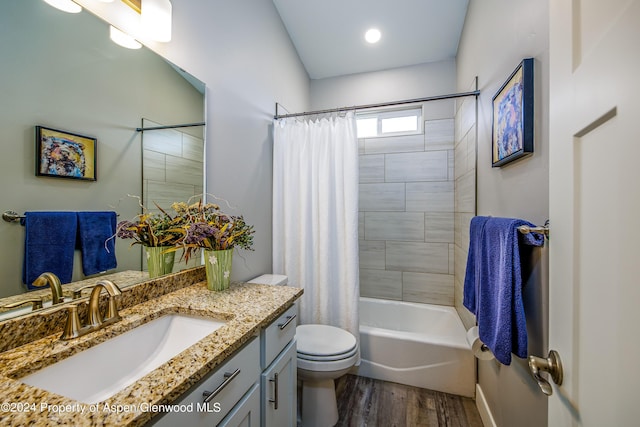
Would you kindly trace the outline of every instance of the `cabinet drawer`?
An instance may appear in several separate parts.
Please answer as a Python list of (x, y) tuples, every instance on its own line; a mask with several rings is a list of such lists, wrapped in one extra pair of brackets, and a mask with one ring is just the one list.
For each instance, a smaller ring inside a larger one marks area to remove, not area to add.
[[(174, 427), (179, 425), (198, 426), (213, 426), (218, 424), (232, 409), (243, 396), (257, 381), (260, 376), (261, 371), (259, 367), (260, 339), (255, 338), (238, 352), (214, 371), (208, 375), (191, 389), (175, 403), (188, 410), (177, 413), (171, 412), (166, 414), (156, 422), (156, 425)], [(204, 402), (205, 398), (204, 393), (217, 391), (216, 396), (212, 398), (207, 406)]]
[(295, 304), (284, 313), (261, 332), (262, 341), (261, 364), (262, 369), (265, 369), (294, 337), (295, 335), (297, 323), (297, 304)]

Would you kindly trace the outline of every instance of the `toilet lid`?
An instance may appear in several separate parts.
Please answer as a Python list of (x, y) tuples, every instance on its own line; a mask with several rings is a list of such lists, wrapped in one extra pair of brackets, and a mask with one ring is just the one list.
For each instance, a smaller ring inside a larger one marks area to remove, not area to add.
[(296, 330), (297, 346), (297, 353), (301, 356), (322, 357), (343, 356), (348, 353), (352, 353), (356, 348), (356, 339), (352, 334), (345, 330), (335, 327), (327, 325), (308, 324), (297, 326)]

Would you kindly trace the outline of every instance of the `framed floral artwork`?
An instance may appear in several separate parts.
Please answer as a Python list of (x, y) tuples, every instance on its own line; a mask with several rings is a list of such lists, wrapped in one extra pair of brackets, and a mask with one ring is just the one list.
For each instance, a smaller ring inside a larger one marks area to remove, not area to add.
[(90, 137), (36, 125), (36, 175), (63, 178), (96, 181), (96, 159), (97, 139)]
[(521, 62), (494, 96), (493, 101), (492, 148), (492, 167), (499, 167), (515, 160), (533, 153), (534, 139), (534, 123), (533, 58), (527, 58)]

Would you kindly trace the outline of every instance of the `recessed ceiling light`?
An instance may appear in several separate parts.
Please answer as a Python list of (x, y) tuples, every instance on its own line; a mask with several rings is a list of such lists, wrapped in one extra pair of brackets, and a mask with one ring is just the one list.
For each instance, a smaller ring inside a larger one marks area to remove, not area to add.
[(375, 43), (379, 41), (381, 37), (381, 32), (377, 29), (373, 28), (368, 30), (365, 34), (365, 40), (369, 43)]

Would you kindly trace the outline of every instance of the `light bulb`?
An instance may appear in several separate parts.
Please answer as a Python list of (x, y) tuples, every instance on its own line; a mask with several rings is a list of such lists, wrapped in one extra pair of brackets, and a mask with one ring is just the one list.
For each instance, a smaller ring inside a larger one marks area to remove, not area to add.
[(138, 49), (142, 47), (142, 45), (132, 37), (118, 29), (110, 25), (110, 37), (112, 41), (121, 46), (126, 48), (133, 49)]
[(161, 42), (168, 42), (171, 40), (172, 18), (172, 5), (170, 0), (142, 0), (141, 7), (141, 23), (144, 34), (154, 40)]
[(82, 7), (76, 3), (71, 0), (43, 0), (48, 4), (58, 9), (68, 13), (78, 13), (82, 11)]

